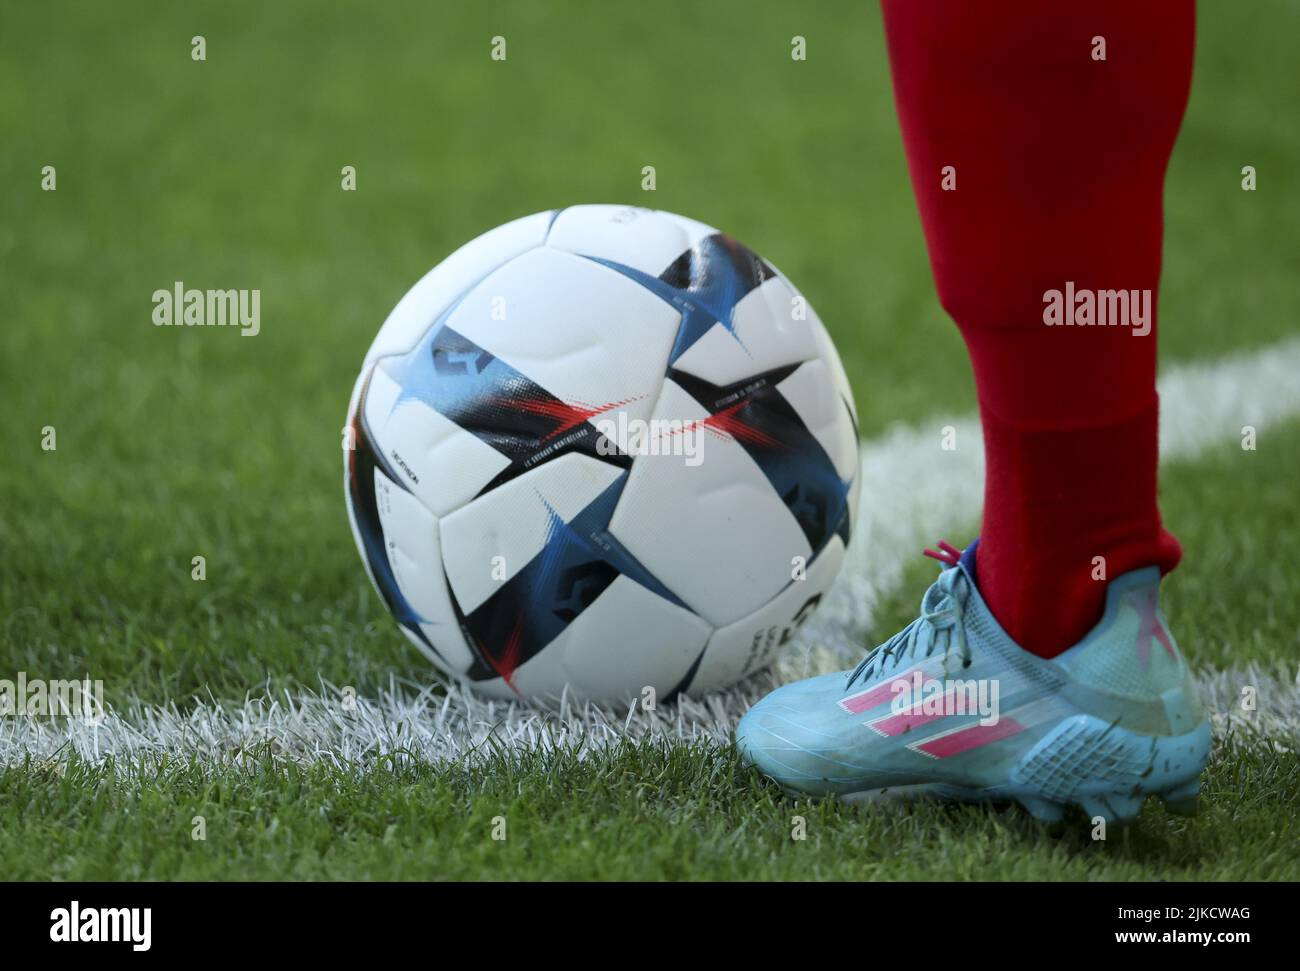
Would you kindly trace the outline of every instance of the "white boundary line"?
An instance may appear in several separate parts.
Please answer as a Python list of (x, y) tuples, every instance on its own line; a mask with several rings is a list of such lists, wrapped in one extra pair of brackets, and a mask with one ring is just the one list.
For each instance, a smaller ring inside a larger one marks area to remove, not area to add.
[[(374, 699), (358, 698), (349, 706), (333, 688), (248, 698), (242, 702), (198, 701), (189, 706), (132, 704), (108, 712), (98, 725), (27, 718), (0, 718), (0, 764), (17, 764), (28, 758), (60, 762), (75, 754), (94, 761), (114, 756), (126, 769), (164, 755), (197, 759), (215, 768), (240, 759), (242, 753), (270, 751), (286, 759), (366, 765), (391, 754), (433, 761), (471, 757), (491, 745), (511, 750), (581, 746), (587, 749), (649, 738), (665, 743), (726, 742), (739, 715), (777, 682), (840, 668), (861, 651), (877, 605), (898, 587), (904, 568), (921, 547), (942, 535), (959, 536), (977, 521), (982, 497), (983, 457), (978, 421), (934, 418), (916, 428), (894, 427), (881, 439), (863, 446), (862, 510), (842, 575), (776, 670), (727, 691), (650, 712), (564, 703), (557, 712), (523, 704), (488, 701), (456, 686), (447, 693), (394, 684)], [(1300, 410), (1300, 338), (1210, 364), (1170, 369), (1160, 380), (1162, 460), (1193, 460), (1208, 447), (1238, 440), (1246, 424), (1260, 432)], [(1300, 686), (1288, 671), (1250, 668), (1206, 673), (1199, 679), (1221, 740), (1227, 735), (1293, 747), (1300, 742)], [(1256, 687), (1257, 712), (1240, 710), (1241, 688)], [(945, 425), (955, 428), (957, 449), (946, 452), (939, 446)]]

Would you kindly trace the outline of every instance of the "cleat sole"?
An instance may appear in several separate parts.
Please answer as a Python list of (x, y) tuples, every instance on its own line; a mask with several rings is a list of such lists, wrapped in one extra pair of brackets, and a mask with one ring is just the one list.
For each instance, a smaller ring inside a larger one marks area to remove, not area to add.
[(1033, 817), (1041, 821), (1051, 823), (1060, 822), (1064, 817), (1066, 809), (1063, 805), (1040, 798), (1023, 794), (1017, 800)]
[(1199, 777), (1190, 782), (1160, 794), (1160, 798), (1164, 804), (1167, 811), (1175, 815), (1188, 816), (1194, 815), (1198, 812), (1201, 784)]
[(1157, 795), (1174, 811), (1193, 809), (1200, 785), (1199, 776), (1208, 758), (1211, 732), (1207, 721), (1182, 736), (1149, 736), (1136, 734), (1088, 715), (1079, 715), (1062, 722), (1027, 753), (1011, 772), (1012, 789), (1024, 805), (1025, 793), (1044, 803), (1077, 805), (1091, 818), (1101, 817), (1115, 824), (1137, 819), (1148, 796)]

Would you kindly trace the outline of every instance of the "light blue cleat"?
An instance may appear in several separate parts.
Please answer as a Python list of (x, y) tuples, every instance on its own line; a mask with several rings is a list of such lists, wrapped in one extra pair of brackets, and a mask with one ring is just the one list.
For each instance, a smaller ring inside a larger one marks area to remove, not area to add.
[(992, 616), (973, 580), (975, 543), (963, 554), (945, 545), (945, 567), (923, 598), (919, 618), (869, 653), (853, 672), (824, 675), (782, 686), (758, 702), (740, 722), (735, 739), (744, 758), (790, 791), (859, 799), (915, 793), (965, 801), (1018, 801), (1038, 819), (1060, 820), (1067, 806), (1080, 806), (1089, 816), (1124, 822), (1138, 815), (1147, 796), (1158, 795), (1172, 812), (1194, 812), (1212, 737), (1193, 680), (1158, 604), (1159, 570), (1155, 567), (1132, 571), (1109, 583), (1103, 619), (1077, 645), (1047, 661), (1017, 646)]

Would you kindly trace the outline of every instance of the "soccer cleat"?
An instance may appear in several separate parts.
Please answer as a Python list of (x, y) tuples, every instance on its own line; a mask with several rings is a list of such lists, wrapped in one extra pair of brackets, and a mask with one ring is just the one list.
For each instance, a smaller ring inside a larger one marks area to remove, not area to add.
[(1172, 812), (1193, 812), (1212, 737), (1191, 675), (1158, 605), (1159, 571), (1155, 566), (1126, 573), (1109, 584), (1103, 618), (1079, 643), (1052, 659), (1041, 659), (1016, 645), (993, 617), (974, 582), (975, 543), (963, 554), (943, 543), (945, 567), (923, 598), (919, 617), (869, 654), (852, 672), (830, 674), (784, 685), (759, 701), (736, 727), (737, 746), (746, 759), (790, 791), (865, 800), (891, 795), (919, 794), (964, 801), (1018, 801), (1037, 818), (1056, 822), (1070, 805), (1113, 822), (1134, 819), (1148, 796), (1157, 794)]

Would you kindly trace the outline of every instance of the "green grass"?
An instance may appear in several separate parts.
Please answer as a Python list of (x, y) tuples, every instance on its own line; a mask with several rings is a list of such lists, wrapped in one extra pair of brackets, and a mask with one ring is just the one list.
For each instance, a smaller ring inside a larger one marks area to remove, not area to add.
[[(510, 217), (575, 202), (625, 202), (678, 211), (718, 225), (773, 260), (807, 292), (835, 337), (857, 392), (864, 434), (974, 406), (965, 350), (935, 299), (894, 115), (878, 10), (872, 3), (666, 2), (653, 10), (618, 4), (121, 3), (6, 4), (0, 34), (0, 308), (0, 386), (10, 447), (0, 480), (0, 673), (102, 678), (110, 702), (225, 697), (327, 680), (368, 691), (392, 675), (428, 677), (366, 584), (343, 514), (337, 437), (353, 376), (381, 320), (409, 285), (457, 245)], [(1018, 814), (926, 807), (880, 815), (829, 805), (807, 808), (809, 840), (789, 840), (791, 807), (722, 751), (628, 751), (588, 761), (330, 770), (267, 764), (215, 774), (169, 765), (142, 782), (122, 765), (0, 768), (0, 846), (11, 878), (208, 876), (1049, 877), (1297, 876), (1278, 848), (1294, 842), (1298, 772), (1293, 754), (1231, 748), (1216, 757), (1206, 815), (1187, 823), (1150, 806), (1138, 830), (1102, 845), (1041, 830)], [(1244, 16), (1227, 4), (1202, 4), (1193, 98), (1168, 180), (1161, 342), (1165, 362), (1214, 357), (1294, 333), (1300, 297), (1300, 131), (1294, 123), (1296, 5), (1268, 0)], [(1300, 428), (1265, 434), (1257, 453), (1224, 450), (1164, 476), (1164, 512), (1190, 553), (1169, 593), (1169, 614), (1195, 663), (1297, 658), (1296, 483)], [(263, 325), (258, 338), (152, 327), (150, 294), (178, 279), (196, 287), (261, 288)], [(924, 582), (918, 571), (881, 616), (881, 634), (910, 616)], [(359, 192), (339, 191), (342, 165), (358, 167)], [(510, 822), (504, 845), (485, 835), (499, 812)], [(792, 35), (808, 37), (809, 61), (789, 60)], [(508, 37), (508, 61), (488, 59), (492, 35)], [(1259, 191), (1239, 190), (1244, 164), (1259, 168)], [(194, 814), (209, 817), (208, 841), (189, 840)], [(657, 166), (658, 191), (640, 191), (641, 166)], [(58, 167), (58, 191), (39, 191), (44, 164)], [(208, 61), (189, 59), (194, 34), (207, 37)], [(192, 556), (207, 557), (207, 581), (190, 580)], [(57, 428), (58, 451), (40, 450), (45, 425)]]
[[(14, 450), (0, 475), (0, 670), (32, 668), (55, 656), (67, 670), (102, 675), (111, 697), (239, 696), (265, 682), (379, 684), (389, 670), (421, 671), (365, 586), (342, 511), (337, 435), (356, 368), (385, 313), (414, 280), (459, 243), (516, 214), (594, 199), (642, 203), (692, 214), (726, 228), (780, 264), (812, 297), (834, 335), (853, 380), (868, 438), (890, 422), (973, 406), (968, 366), (956, 330), (937, 307), (896, 129), (878, 12), (870, 3), (819, 4), (794, 14), (780, 4), (690, 4), (649, 17), (616, 4), (542, 12), (532, 3), (405, 8), (359, 4), (212, 5), (59, 5), (60, 15), (10, 5), (0, 37), (0, 118), (8, 143), (0, 158), (0, 307), (0, 378)], [(1265, 3), (1249, 18), (1206, 4), (1193, 99), (1170, 176), (1162, 344), (1165, 360), (1212, 356), (1293, 332), (1299, 299), (1300, 187), (1284, 173), (1300, 170), (1296, 126), (1274, 123), (1294, 74), (1285, 26), (1300, 15), (1292, 5)], [(179, 278), (192, 285), (263, 289), (263, 334), (154, 328), (149, 295)], [(1238, 169), (1248, 160), (1262, 171), (1257, 194), (1240, 192)], [(507, 35), (509, 60), (489, 61), (488, 37)], [(809, 61), (789, 61), (789, 37), (809, 37)], [(359, 192), (339, 190), (341, 165), (358, 166)], [(57, 165), (58, 191), (39, 191), (40, 165)], [(642, 164), (658, 166), (658, 191), (639, 190)], [(188, 39), (204, 34), (209, 60), (192, 62)], [(208, 581), (190, 580), (192, 556), (207, 557)], [(57, 428), (58, 451), (39, 450), (43, 426)]]
[[(1251, 745), (1220, 750), (1208, 771), (1202, 812), (1193, 818), (1172, 817), (1153, 801), (1138, 822), (1095, 841), (1083, 816), (1049, 828), (1017, 810), (926, 803), (869, 810), (834, 802), (792, 802), (726, 750), (644, 744), (583, 759), (570, 755), (490, 760), (470, 772), (456, 766), (388, 765), (369, 770), (279, 764), (252, 754), (249, 765), (218, 774), (194, 765), (153, 766), (138, 773), (79, 765), (0, 772), (0, 801), (14, 809), (0, 836), (7, 879), (609, 879), (881, 880), (988, 879), (1232, 880), (1300, 878), (1294, 846), (1300, 835), (1300, 757)], [(202, 817), (207, 839), (195, 840), (196, 817)], [(806, 839), (794, 838), (800, 816)], [(502, 818), (505, 840), (493, 839)]]

